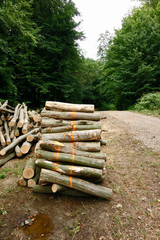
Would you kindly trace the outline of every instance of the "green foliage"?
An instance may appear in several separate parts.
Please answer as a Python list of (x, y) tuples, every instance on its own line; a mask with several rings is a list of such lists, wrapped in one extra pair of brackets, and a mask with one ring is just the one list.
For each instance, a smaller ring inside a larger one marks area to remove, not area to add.
[(160, 3), (155, 8), (143, 6), (141, 9), (134, 9), (132, 13), (127, 17), (123, 19), (123, 24), (121, 29), (115, 31), (115, 35), (110, 43), (106, 52), (104, 68), (103, 69), (103, 78), (100, 84), (101, 86), (101, 94), (106, 97), (106, 102), (113, 104), (119, 109), (126, 109), (131, 105), (135, 104), (136, 100), (142, 96), (142, 94), (150, 92), (157, 91), (160, 89), (160, 79), (159, 81), (160, 71), (159, 67), (160, 63), (160, 44), (159, 46), (160, 38)]
[(149, 93), (142, 96), (138, 101), (134, 108), (134, 109), (139, 111), (142, 110), (146, 109), (147, 110), (159, 110), (160, 113), (160, 92), (156, 92), (154, 93)]

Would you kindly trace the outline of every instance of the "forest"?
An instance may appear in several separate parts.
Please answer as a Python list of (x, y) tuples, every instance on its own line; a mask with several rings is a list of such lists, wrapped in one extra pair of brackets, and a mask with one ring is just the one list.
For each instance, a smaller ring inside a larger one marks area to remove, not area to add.
[(77, 29), (80, 23), (75, 22), (75, 16), (80, 14), (73, 1), (67, 0), (0, 0), (0, 57), (0, 102), (8, 99), (11, 104), (15, 106), (18, 102), (24, 102), (31, 108), (41, 108), (46, 100), (50, 100), (80, 103), (90, 103), (95, 104), (96, 108), (102, 110), (113, 109), (126, 110), (133, 106), (144, 94), (153, 93), (160, 91), (160, 4), (159, 0), (142, 0), (142, 7), (133, 9), (123, 20), (121, 29), (117, 29), (113, 36), (107, 31), (101, 34), (99, 38), (98, 60), (89, 59), (84, 57), (78, 44), (77, 40), (83, 41), (85, 35)]

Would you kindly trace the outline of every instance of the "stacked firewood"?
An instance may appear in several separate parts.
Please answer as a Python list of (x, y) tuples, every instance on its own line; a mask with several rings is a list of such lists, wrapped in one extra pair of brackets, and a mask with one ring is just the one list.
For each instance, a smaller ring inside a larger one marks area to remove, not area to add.
[(88, 196), (92, 195), (110, 200), (112, 196), (112, 190), (106, 187), (96, 184), (103, 182), (105, 175), (105, 161), (106, 157), (105, 154), (100, 152), (101, 129), (100, 118), (100, 114), (95, 112), (94, 111), (94, 105), (71, 104), (65, 103), (47, 101), (41, 113), (41, 130), (42, 136), (35, 149), (36, 159), (30, 159), (27, 163), (23, 173), (23, 178), (20, 180), (22, 184), (26, 185), (26, 179), (27, 179), (29, 187), (33, 187), (33, 192), (48, 193), (58, 193), (67, 195), (82, 196)]
[(33, 139), (32, 141), (30, 140), (34, 133), (38, 133), (40, 128), (39, 127), (39, 116), (36, 112), (32, 111), (27, 111), (27, 107), (25, 103), (19, 104), (14, 108), (9, 105), (8, 106), (8, 101), (5, 101), (2, 105), (0, 102), (0, 167), (10, 160), (16, 156), (18, 157), (22, 157), (23, 155), (28, 153), (32, 145)]

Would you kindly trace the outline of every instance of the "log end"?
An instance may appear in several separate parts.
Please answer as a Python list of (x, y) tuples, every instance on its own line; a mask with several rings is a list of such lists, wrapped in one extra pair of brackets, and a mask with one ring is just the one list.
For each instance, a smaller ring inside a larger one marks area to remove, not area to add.
[(36, 184), (36, 183), (33, 179), (29, 179), (28, 182), (28, 187), (33, 188)]
[(0, 155), (4, 156), (6, 153), (6, 152), (3, 148), (0, 152)]
[(53, 193), (56, 193), (58, 189), (57, 186), (57, 184), (52, 184), (52, 187), (51, 188)]
[(23, 177), (26, 179), (30, 179), (34, 176), (34, 172), (33, 168), (29, 167), (25, 169), (24, 169), (23, 173)]

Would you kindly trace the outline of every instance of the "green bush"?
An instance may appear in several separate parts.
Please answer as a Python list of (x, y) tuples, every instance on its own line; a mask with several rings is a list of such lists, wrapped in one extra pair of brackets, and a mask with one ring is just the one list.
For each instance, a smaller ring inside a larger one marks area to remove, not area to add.
[(149, 110), (153, 111), (156, 110), (160, 111), (160, 92), (157, 92), (153, 93), (149, 93), (144, 95), (139, 99), (137, 103), (134, 107), (134, 109), (139, 111), (144, 110)]

